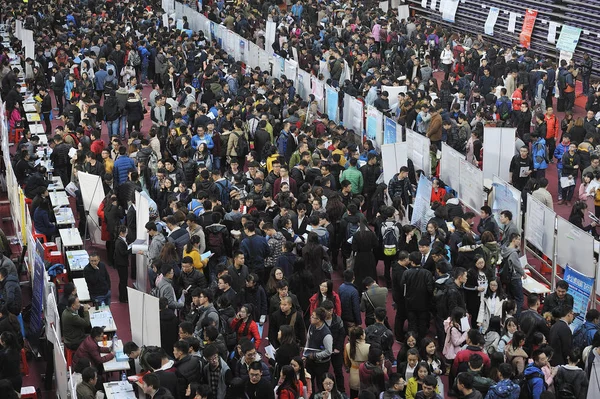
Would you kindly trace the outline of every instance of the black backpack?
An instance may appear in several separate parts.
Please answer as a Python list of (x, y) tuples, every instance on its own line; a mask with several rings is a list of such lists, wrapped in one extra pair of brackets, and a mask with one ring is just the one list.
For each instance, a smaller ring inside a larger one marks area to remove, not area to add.
[(573, 348), (578, 348), (582, 350), (588, 345), (588, 335), (591, 330), (598, 330), (598, 327), (595, 325), (589, 325), (583, 324), (577, 328), (573, 335), (572, 344)]
[(510, 109), (510, 103), (507, 101), (502, 101), (499, 107), (498, 108), (498, 113), (500, 117), (501, 120), (505, 121), (509, 119), (511, 110)]
[(530, 387), (529, 382), (534, 378), (541, 378), (545, 386), (544, 376), (542, 373), (536, 372), (537, 373), (530, 374), (523, 377), (516, 381), (520, 388), (520, 392), (519, 399), (533, 399), (533, 394)]
[(219, 331), (222, 335), (226, 344), (228, 351), (232, 351), (235, 347), (237, 343), (237, 332), (232, 328), (230, 324), (231, 320), (228, 320), (226, 315), (219, 313)]
[(235, 132), (232, 133), (238, 138), (238, 140), (235, 149), (236, 153), (238, 157), (246, 156), (248, 153), (249, 149), (249, 145), (247, 140), (245, 134), (239, 134)]
[(358, 231), (359, 227), (359, 226), (358, 222), (348, 222), (346, 228), (346, 240), (350, 239), (351, 236), (352, 238), (357, 231)]
[(500, 279), (502, 283), (509, 284), (512, 278), (514, 268), (510, 262), (508, 257), (503, 257), (499, 269)]

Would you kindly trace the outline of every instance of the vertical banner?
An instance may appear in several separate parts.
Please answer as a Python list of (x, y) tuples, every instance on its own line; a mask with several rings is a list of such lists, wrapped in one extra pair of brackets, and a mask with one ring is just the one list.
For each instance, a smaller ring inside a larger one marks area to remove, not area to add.
[(582, 30), (578, 28), (562, 24), (561, 31), (558, 40), (556, 44), (557, 49), (568, 52), (573, 53), (578, 43)]
[(398, 8), (398, 15), (397, 19), (398, 19), (400, 23), (403, 20), (408, 20), (410, 13), (409, 6), (407, 5), (400, 5)]
[(311, 93), (311, 74), (298, 68), (297, 73), (297, 81), (298, 83), (296, 88), (297, 90), (297, 94), (304, 100), (308, 100), (308, 98)]
[(39, 251), (35, 251), (33, 262), (34, 270), (32, 301), (30, 325), (29, 334), (27, 338), (35, 342), (39, 339), (40, 333), (42, 329), (42, 314), (43, 308), (44, 286), (44, 266), (43, 251), (40, 257)]
[(411, 221), (411, 225), (417, 227), (421, 232), (425, 232), (428, 220), (427, 219), (427, 214), (430, 208), (431, 195), (432, 189), (432, 182), (422, 174), (419, 181), (417, 188)]
[(339, 122), (339, 117), (338, 113), (339, 107), (339, 95), (337, 90), (332, 87), (327, 85), (326, 90), (326, 100), (327, 114), (329, 119), (335, 121), (337, 125)]
[(353, 130), (355, 134), (362, 137), (364, 120), (364, 116), (363, 103), (355, 98), (347, 94), (344, 95), (343, 120), (344, 126), (350, 130)]
[(509, 17), (508, 25), (507, 28), (508, 32), (513, 33), (515, 32), (515, 27), (516, 23), (517, 13), (513, 12), (510, 12)]
[(276, 23), (272, 21), (268, 21), (266, 22), (265, 43), (265, 49), (270, 55), (273, 51), (273, 47), (272, 46), (275, 40), (276, 34)]
[(383, 114), (376, 109), (375, 107), (371, 106), (367, 106), (366, 119), (366, 135), (369, 140), (371, 140), (376, 148), (380, 148), (383, 142), (383, 133), (382, 129), (383, 119)]
[(285, 60), (284, 66), (285, 72), (287, 79), (292, 81), (294, 87), (297, 87), (297, 82), (298, 64), (296, 61), (292, 60)]
[(532, 31), (534, 27), (537, 15), (537, 10), (527, 9), (525, 15), (521, 33), (520, 34), (519, 39), (521, 46), (526, 48), (530, 48)]
[(383, 144), (393, 144), (397, 142), (397, 126), (396, 122), (392, 119), (388, 117), (385, 118), (384, 133), (384, 140)]
[(499, 9), (495, 7), (490, 7), (490, 9), (484, 26), (484, 30), (485, 34), (492, 36), (494, 35), (494, 27), (496, 23), (499, 13)]
[(459, 4), (459, 0), (443, 0), (440, 6), (441, 15), (443, 20), (451, 23), (455, 23), (455, 17), (457, 9)]
[(317, 103), (319, 112), (323, 114), (325, 106), (324, 95), (324, 83), (315, 77), (311, 75), (311, 89)]
[(594, 278), (583, 275), (572, 268), (567, 263), (564, 273), (563, 280), (569, 283), (569, 293), (573, 296), (574, 302), (574, 306), (573, 311), (579, 315), (577, 317), (570, 326), (573, 332), (582, 324), (585, 322), (585, 316), (588, 308), (590, 297), (593, 291), (594, 283)]

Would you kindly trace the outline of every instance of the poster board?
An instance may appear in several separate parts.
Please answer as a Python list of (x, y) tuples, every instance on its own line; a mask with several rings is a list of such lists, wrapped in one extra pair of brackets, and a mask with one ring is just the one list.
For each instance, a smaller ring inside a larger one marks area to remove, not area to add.
[(384, 183), (388, 184), (393, 177), (399, 170), (397, 166), (396, 153), (395, 144), (385, 144), (381, 146), (381, 153), (383, 173)]
[(128, 287), (129, 310), (132, 335), (132, 339), (138, 346), (147, 345), (161, 346), (159, 308), (159, 299), (149, 294), (144, 293)]
[(399, 172), (400, 167), (409, 165), (408, 164), (408, 159), (407, 155), (408, 151), (408, 144), (405, 142), (396, 142), (394, 145), (396, 156), (396, 170), (395, 174)]
[(481, 207), (484, 203), (483, 190), (483, 172), (479, 169), (465, 160), (460, 159), (460, 181), (458, 193), (459, 195), (459, 199), (467, 206), (478, 213)]
[(493, 192), (492, 211), (499, 226), (501, 225), (499, 217), (502, 211), (507, 210), (511, 212), (513, 216), (512, 220), (520, 229), (522, 220), (521, 213), (521, 193), (508, 183), (497, 176), (493, 176)]
[(460, 160), (466, 157), (445, 143), (442, 143), (442, 156), (440, 160), (440, 179), (457, 192), (459, 188), (460, 178)]
[(320, 113), (323, 113), (325, 108), (324, 82), (320, 80), (313, 76), (311, 76), (311, 94), (313, 94), (316, 102), (317, 102), (317, 108)]
[(564, 268), (568, 264), (576, 271), (587, 276), (595, 276), (595, 265), (593, 256), (594, 242), (593, 236), (585, 232), (572, 224), (563, 218), (558, 216), (556, 220), (557, 230), (556, 234), (559, 239), (556, 240), (556, 264)]
[[(54, 357), (55, 374), (56, 382), (56, 390), (57, 394), (60, 399), (67, 399), (67, 395), (69, 387), (68, 376), (67, 364), (66, 359), (64, 353), (60, 344), (58, 345), (53, 345)], [(52, 330), (51, 334), (55, 334), (53, 340), (57, 340), (59, 343), (55, 330), (51, 327)]]
[(398, 105), (399, 101), (397, 96), (401, 93), (406, 93), (407, 91), (407, 86), (402, 85), (404, 86), (382, 86), (381, 90), (382, 92), (384, 91), (388, 92), (389, 105), (390, 109), (394, 110)]
[(426, 229), (427, 223), (427, 214), (429, 213), (430, 209), (432, 186), (432, 182), (422, 174), (418, 184), (413, 207), (413, 211), (411, 221), (411, 225), (415, 226), (423, 233)]
[(296, 90), (297, 88), (297, 93), (303, 100), (308, 101), (310, 93), (312, 92), (311, 87), (311, 74), (301, 69), (298, 69), (297, 74), (297, 83)]
[(333, 120), (337, 125), (340, 121), (339, 116), (339, 95), (338, 90), (328, 85), (325, 85), (326, 91), (326, 112), (328, 116), (329, 120)]
[(346, 128), (353, 130), (355, 134), (362, 137), (363, 131), (364, 117), (363, 102), (345, 93), (343, 103), (344, 103), (343, 112), (343, 123)]
[(383, 143), (383, 114), (374, 107), (367, 105), (366, 114), (366, 135), (367, 139), (371, 140), (376, 148), (380, 148)]
[[(46, 297), (47, 299), (47, 304), (45, 312), (46, 326), (46, 337), (49, 341), (56, 345), (58, 342), (59, 346), (62, 339), (61, 325), (61, 321), (59, 313), (57, 306), (56, 298), (56, 294), (54, 291), (50, 291)], [(52, 341), (55, 337), (53, 334), (56, 334), (57, 341)], [(48, 326), (53, 327), (48, 329)]]
[(286, 58), (284, 65), (284, 69), (285, 75), (287, 79), (292, 81), (294, 87), (297, 87), (297, 85), (298, 63), (296, 61), (292, 60), (287, 60)]
[(406, 131), (406, 138), (408, 145), (408, 158), (411, 159), (414, 165), (415, 171), (419, 170), (423, 170), (426, 176), (430, 176), (431, 172), (431, 161), (429, 153), (430, 144), (430, 140), (426, 137), (417, 133), (412, 130), (407, 128)]
[(383, 144), (394, 144), (397, 140), (397, 124), (392, 118), (386, 117), (384, 119), (384, 135)]
[(87, 220), (88, 231), (93, 243), (99, 245), (104, 243), (101, 238), (101, 230), (97, 212), (99, 207), (105, 196), (104, 189), (100, 176), (95, 175), (83, 172), (79, 172), (78, 175), (83, 202), (85, 210), (88, 211)]
[(594, 288), (594, 277), (590, 277), (580, 273), (567, 264), (564, 271), (563, 280), (569, 283), (569, 292), (573, 297), (574, 302), (573, 311), (578, 314), (578, 315), (569, 326), (573, 332), (581, 325), (585, 322), (585, 316), (589, 306), (590, 298)]
[(503, 128), (485, 127), (484, 132), (483, 161), (483, 175), (485, 180), (492, 180), (495, 175), (506, 181), (509, 181), (509, 166), (515, 151), (515, 139), (516, 129), (512, 128)]
[(527, 211), (525, 221), (525, 239), (531, 243), (536, 248), (552, 259), (554, 250), (554, 237), (556, 218), (556, 213), (551, 209), (547, 207), (530, 194), (527, 194)]

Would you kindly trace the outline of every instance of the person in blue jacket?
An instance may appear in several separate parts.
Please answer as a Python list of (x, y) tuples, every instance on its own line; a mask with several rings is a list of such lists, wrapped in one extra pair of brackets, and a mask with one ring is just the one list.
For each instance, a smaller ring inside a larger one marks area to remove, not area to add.
[(548, 166), (546, 153), (547, 149), (546, 142), (543, 136), (539, 136), (536, 131), (531, 134), (531, 140), (532, 156), (534, 167), (535, 178), (538, 179), (545, 177), (545, 173)]
[(528, 389), (530, 394), (529, 397), (533, 399), (540, 399), (541, 394), (548, 388), (546, 387), (544, 373), (540, 370), (548, 364), (548, 359), (543, 349), (535, 349), (532, 355), (533, 362), (526, 367), (524, 371), (524, 375), (526, 382), (524, 389)]
[(201, 143), (205, 143), (208, 149), (212, 150), (214, 146), (214, 143), (210, 135), (206, 134), (206, 130), (204, 126), (198, 126), (196, 133), (191, 139), (191, 145), (194, 150), (197, 150), (197, 148)]
[(558, 200), (562, 202), (562, 190), (561, 181), (563, 167), (562, 160), (563, 155), (568, 152), (570, 144), (570, 135), (566, 134), (562, 136), (562, 140), (556, 147), (554, 153), (554, 157), (558, 160), (557, 165), (558, 192)]

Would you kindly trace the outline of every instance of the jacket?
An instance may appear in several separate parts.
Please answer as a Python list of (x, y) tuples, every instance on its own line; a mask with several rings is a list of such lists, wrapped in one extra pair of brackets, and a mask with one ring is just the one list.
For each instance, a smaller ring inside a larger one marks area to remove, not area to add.
[[(332, 291), (334, 307), (333, 310), (335, 315), (336, 314), (337, 316), (341, 316), (341, 302), (338, 293)], [(320, 293), (315, 293), (309, 300), (310, 305), (309, 310), (309, 314), (313, 314), (312, 313), (317, 307), (319, 307), (319, 299)]]
[[(549, 329), (546, 324), (545, 319), (538, 313), (531, 309), (529, 309), (522, 312), (519, 319), (519, 323), (522, 331), (524, 331), (528, 337), (533, 337), (534, 333), (539, 332), (543, 333), (547, 337), (549, 333)], [(531, 341), (531, 338), (526, 340), (526, 352), (528, 348), (529, 349)]]
[(468, 331), (463, 332), (453, 326), (451, 318), (447, 318), (449, 319), (444, 320), (444, 331), (446, 335), (445, 341), (442, 353), (447, 360), (451, 360), (455, 359), (457, 354), (461, 350), (462, 346), (466, 340)]
[(571, 351), (572, 347), (572, 334), (571, 330), (566, 322), (558, 319), (550, 329), (548, 337), (548, 342), (554, 350), (554, 354), (550, 360), (550, 364), (553, 366), (559, 366), (557, 365), (567, 364), (567, 357)]
[(179, 397), (185, 396), (185, 388), (188, 384), (196, 382), (200, 382), (200, 363), (195, 356), (187, 354), (182, 358), (174, 362), (173, 367), (177, 370), (177, 374), (180, 379), (183, 378), (183, 384), (177, 384), (182, 386), (184, 392), (179, 391)]
[(173, 286), (173, 284), (171, 280), (165, 277), (164, 277), (157, 283), (158, 293), (159, 298), (163, 297), (167, 298), (168, 302), (168, 307), (171, 309), (181, 309), (184, 307), (184, 303), (181, 303), (177, 300)]
[[(559, 393), (563, 387), (569, 386), (576, 399), (586, 399), (588, 391), (588, 379), (586, 373), (579, 367), (567, 365), (560, 365), (554, 379), (555, 392)], [(595, 381), (596, 385), (597, 381)]]
[(98, 263), (98, 269), (93, 268), (90, 263), (85, 267), (83, 273), (88, 287), (89, 293), (91, 298), (104, 295), (111, 289), (111, 281), (105, 265), (102, 263)]
[[(221, 358), (219, 358), (220, 366), (220, 372), (219, 379), (217, 385), (217, 394), (216, 399), (224, 399), (225, 397), (226, 391), (232, 378), (232, 372), (226, 362)], [(210, 364), (206, 364), (203, 369), (204, 381), (210, 381)]]
[(440, 141), (442, 140), (442, 115), (438, 112), (433, 112), (431, 115), (431, 119), (428, 127), (426, 132), (426, 136), (433, 142)]
[(468, 345), (465, 349), (461, 350), (457, 353), (452, 365), (451, 374), (456, 375), (458, 370), (461, 363), (468, 363), (469, 359), (472, 354), (479, 354), (483, 359), (483, 370), (489, 370), (491, 363), (489, 357), (480, 347)]
[(522, 266), (520, 260), (519, 251), (517, 248), (513, 248), (508, 246), (503, 246), (501, 249), (501, 255), (503, 259), (507, 258), (511, 265), (513, 269), (512, 277), (511, 280), (521, 279), (525, 274)]
[(21, 313), (22, 305), (22, 295), (20, 286), (19, 281), (17, 276), (9, 274), (2, 283), (1, 296), (3, 302), (11, 313), (18, 315)]
[(430, 308), (429, 303), (432, 297), (433, 289), (433, 278), (431, 274), (428, 270), (417, 267), (405, 271), (402, 277), (401, 284), (404, 288), (404, 298), (407, 309), (411, 309), (414, 311), (429, 311)]
[(567, 293), (562, 300), (558, 298), (556, 292), (554, 292), (548, 295), (547, 295), (544, 301), (543, 311), (552, 313), (552, 311), (565, 305), (573, 308), (574, 304), (574, 299), (572, 295)]
[(86, 382), (82, 382), (77, 385), (76, 390), (76, 394), (78, 399), (96, 399), (96, 391), (95, 387)]
[(344, 282), (339, 286), (338, 290), (341, 309), (341, 317), (344, 322), (352, 322), (358, 325), (362, 323), (360, 308), (360, 298), (358, 290), (354, 284)]
[(360, 168), (360, 172), (362, 173), (363, 177), (363, 190), (365, 194), (372, 194), (376, 190), (377, 186), (377, 181), (380, 176), (382, 171), (381, 167), (377, 164), (371, 165), (367, 163)]
[(512, 221), (511, 220), (508, 224), (503, 227), (502, 232), (502, 238), (500, 243), (504, 246), (508, 246), (510, 243), (510, 236), (513, 234), (520, 234), (520, 231), (516, 224)]
[(68, 308), (62, 312), (62, 333), (65, 344), (72, 347), (78, 346), (86, 337), (85, 331), (90, 325), (90, 316), (88, 311), (83, 311), (83, 318), (77, 313), (73, 313), (72, 309)]
[(394, 199), (394, 198), (398, 197), (402, 198), (405, 206), (408, 206), (408, 204), (412, 203), (413, 193), (412, 187), (408, 177), (401, 180), (398, 178), (400, 174), (395, 174), (388, 184), (388, 191), (390, 198)]
[(303, 318), (302, 312), (293, 308), (288, 316), (279, 309), (269, 315), (269, 330), (268, 334), (269, 342), (276, 348), (280, 345), (277, 336), (279, 329), (282, 325), (292, 325), (292, 320), (293, 322), (294, 334), (298, 342), (304, 343), (306, 339), (306, 327)]
[(339, 181), (347, 180), (351, 182), (352, 186), (352, 194), (358, 194), (362, 193), (363, 189), (364, 182), (362, 173), (355, 167), (350, 166), (350, 167), (342, 172), (340, 176)]
[[(99, 369), (102, 364), (107, 362), (113, 359), (115, 355), (111, 351), (110, 347), (100, 347), (96, 341), (92, 337), (88, 335), (83, 341), (73, 356), (73, 362), (77, 363), (79, 359), (85, 358), (89, 359), (92, 365), (98, 369)], [(101, 356), (101, 353), (107, 353), (107, 356)]]
[(119, 155), (114, 163), (113, 174), (115, 176), (115, 180), (118, 185), (125, 183), (128, 179), (128, 174), (131, 169), (135, 169), (135, 165), (133, 159), (126, 155)]
[(534, 363), (530, 363), (524, 370), (524, 375), (527, 382), (526, 383), (530, 393), (532, 399), (540, 399), (541, 393), (545, 391), (547, 387), (544, 380), (544, 375), (540, 369)]
[[(481, 299), (479, 311), (477, 317), (477, 323), (481, 324), (482, 331), (487, 331), (488, 325), (490, 320), (492, 316), (497, 316), (501, 317), (502, 313), (502, 306), (506, 299), (506, 298), (501, 299), (495, 295), (492, 297), (485, 297)], [(495, 310), (492, 312), (492, 308)]]
[[(533, 168), (537, 170), (540, 169), (544, 169), (548, 168), (548, 162), (546, 162), (546, 141), (541, 135), (538, 140), (532, 143), (531, 144), (531, 156), (533, 160)], [(543, 133), (546, 134), (546, 132)]]
[(270, 255), (270, 248), (265, 238), (256, 234), (254, 235), (243, 239), (240, 245), (240, 250), (245, 254), (245, 261), (250, 271), (254, 272), (255, 270), (259, 270), (265, 268), (265, 259)]
[(491, 215), (484, 219), (480, 219), (479, 223), (477, 227), (477, 231), (481, 234), (486, 231), (492, 232), (494, 236), (496, 240), (496, 242), (499, 238), (499, 228), (493, 215)]
[(485, 395), (485, 399), (518, 399), (520, 394), (520, 386), (509, 379), (505, 379), (500, 381), (496, 384), (490, 387), (486, 396)]

